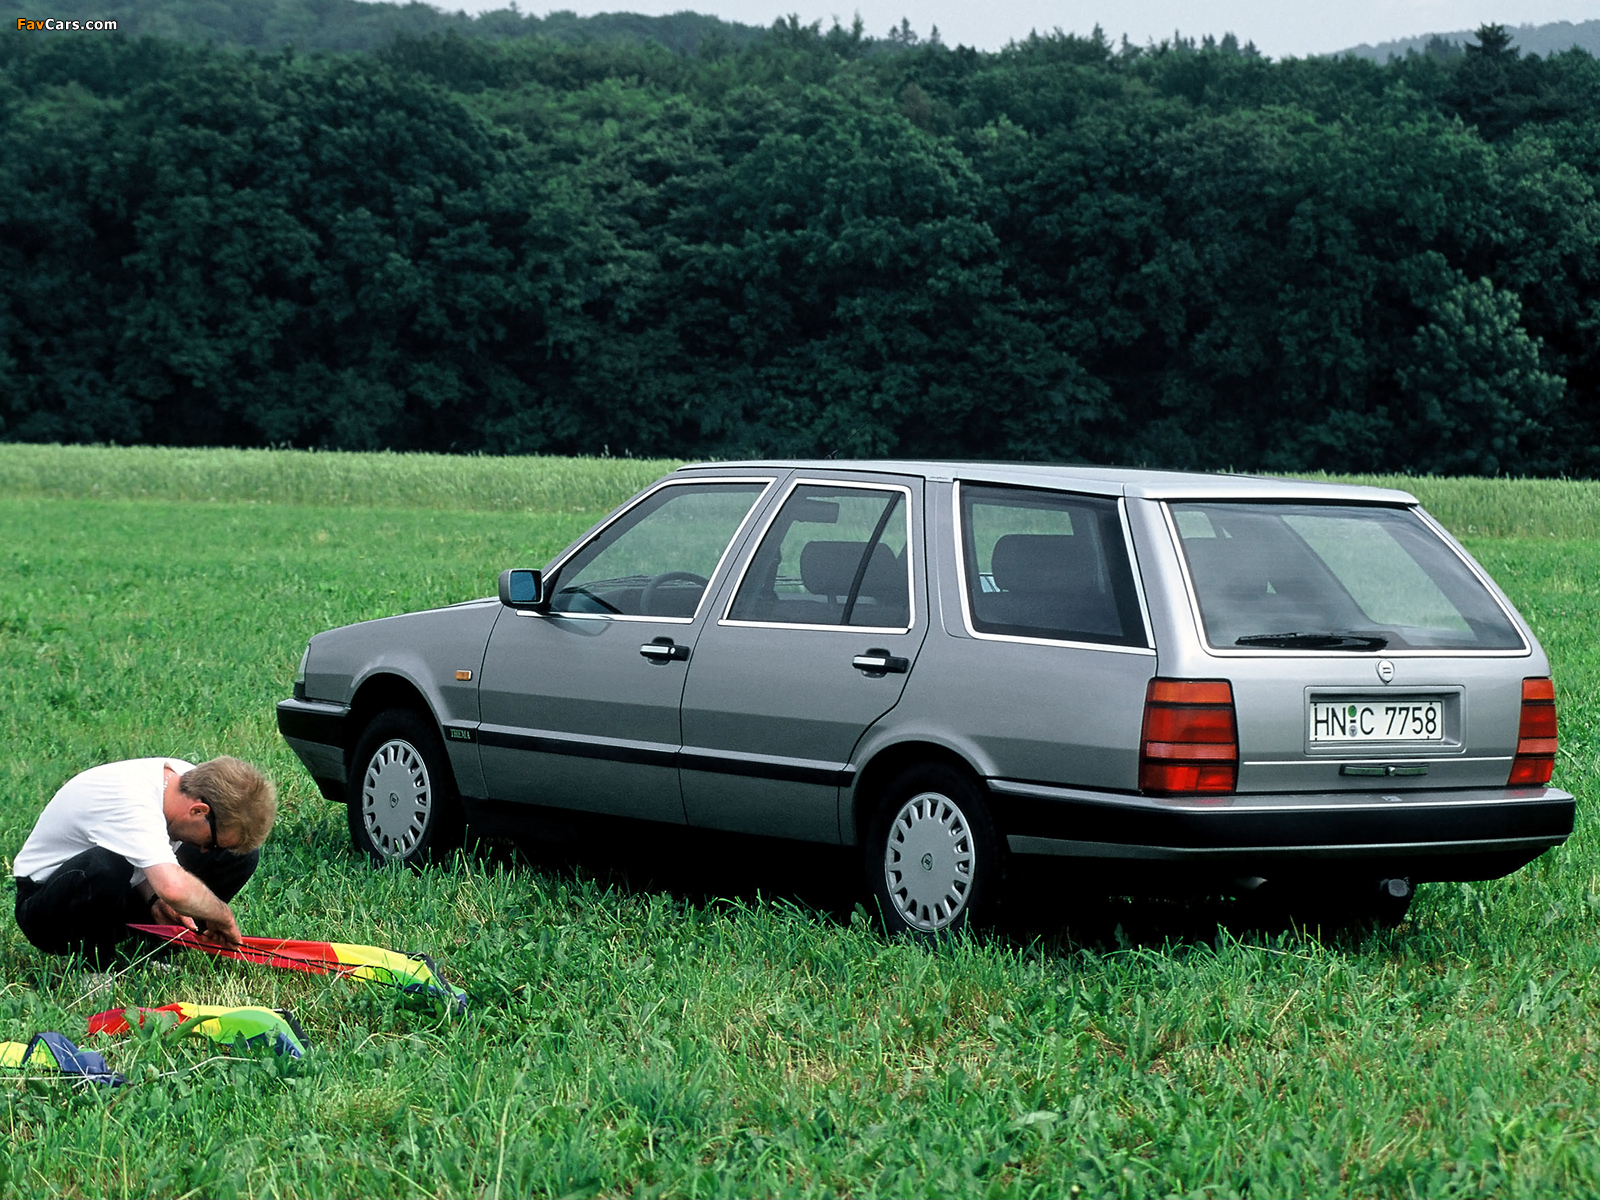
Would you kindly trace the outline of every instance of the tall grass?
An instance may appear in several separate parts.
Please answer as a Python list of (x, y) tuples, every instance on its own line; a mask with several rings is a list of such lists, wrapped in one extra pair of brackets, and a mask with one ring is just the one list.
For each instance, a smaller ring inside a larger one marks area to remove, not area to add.
[(679, 465), (678, 461), (543, 457), (500, 457), (412, 454), (0, 444), (0, 496), (76, 499), (155, 500), (523, 512), (603, 512)]
[[(603, 512), (682, 463), (677, 460), (462, 456), (415, 454), (34, 445), (0, 443), (0, 497), (82, 499), (157, 500), (515, 512)], [(1600, 482), (1568, 480), (1507, 480), (1364, 475), (1306, 477), (1396, 488), (1411, 492), (1457, 536), (1585, 538), (1600, 530)]]
[(1600, 481), (1560, 479), (1504, 479), (1386, 475), (1309, 476), (1307, 477), (1398, 489), (1413, 494), (1435, 518), (1458, 537), (1488, 537), (1591, 538), (1600, 533)]
[[(315, 1043), (299, 1069), (160, 1037), (98, 1042), (131, 1081), (118, 1094), (0, 1081), (0, 1196), (436, 1195), (1471, 1195), (1600, 1193), (1600, 1076), (1593, 1067), (1600, 1016), (1600, 848), (1591, 809), (1600, 773), (1600, 547), (1593, 542), (1469, 537), (1469, 545), (1532, 620), (1554, 661), (1563, 730), (1557, 781), (1580, 795), (1579, 830), (1565, 846), (1501, 882), (1423, 885), (1409, 922), (1393, 934), (1325, 939), (1251, 932), (1227, 906), (1087, 901), (1046, 878), (1038, 906), (997, 930), (933, 949), (885, 939), (851, 910), (846, 861), (747, 839), (650, 838), (521, 860), (499, 845), (425, 872), (375, 871), (351, 852), (342, 811), (322, 799), (275, 731), (273, 713), (308, 634), (335, 624), (483, 595), (505, 564), (544, 561), (594, 514), (453, 511), (463, 493), (445, 488), (442, 509), (360, 503), (358, 464), (411, 468), (422, 457), (299, 455), (300, 482), (247, 503), (0, 497), (0, 866), (7, 866), (51, 791), (76, 770), (122, 755), (240, 753), (282, 782), (283, 816), (239, 908), (245, 931), (427, 949), (475, 998), (471, 1015), (455, 1021), (348, 983), (193, 957), (101, 975), (33, 951), (9, 919), (0, 920), (0, 1041), (52, 1028), (84, 1041), (87, 1015), (114, 1005), (192, 1000), (266, 1004), (294, 1009)], [(226, 476), (230, 455), (190, 452), (197, 478)], [(136, 461), (140, 452), (100, 450), (100, 463)], [(339, 491), (334, 506), (284, 500)]]

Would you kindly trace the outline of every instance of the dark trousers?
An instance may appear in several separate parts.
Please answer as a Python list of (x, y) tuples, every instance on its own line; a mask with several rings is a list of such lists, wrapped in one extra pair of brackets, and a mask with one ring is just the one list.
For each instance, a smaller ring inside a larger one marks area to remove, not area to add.
[[(123, 857), (98, 846), (70, 858), (42, 884), (26, 878), (17, 878), (16, 920), (31, 944), (50, 954), (86, 953), (97, 957), (131, 935), (128, 922), (151, 923), (150, 905), (129, 882), (135, 868)], [(199, 878), (225, 903), (232, 900), (257, 867), (260, 850), (238, 854), (223, 850), (205, 851), (183, 844), (177, 851), (178, 864)]]

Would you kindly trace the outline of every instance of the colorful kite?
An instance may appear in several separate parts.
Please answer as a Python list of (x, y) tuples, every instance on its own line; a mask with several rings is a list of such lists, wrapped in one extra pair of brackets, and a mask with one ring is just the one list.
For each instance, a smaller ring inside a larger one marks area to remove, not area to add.
[(88, 1025), (89, 1033), (121, 1034), (130, 1031), (129, 1014), (135, 1015), (141, 1028), (153, 1014), (168, 1013), (176, 1017), (180, 1029), (206, 1037), (224, 1045), (233, 1045), (242, 1040), (246, 1046), (268, 1048), (279, 1054), (298, 1059), (303, 1057), (308, 1039), (293, 1016), (288, 1011), (249, 1006), (218, 1006), (178, 1002), (154, 1008), (111, 1009), (91, 1017)]
[(469, 1005), (465, 993), (447, 983), (441, 971), (425, 953), (403, 954), (374, 946), (250, 937), (243, 938), (240, 946), (223, 945), (200, 939), (196, 933), (181, 926), (130, 924), (130, 928), (158, 937), (171, 944), (197, 949), (214, 955), (315, 974), (336, 974), (355, 979), (371, 980), (397, 987), (405, 994), (442, 1000), (464, 1013)]
[(67, 1077), (110, 1086), (119, 1086), (125, 1082), (123, 1076), (110, 1071), (103, 1056), (96, 1052), (81, 1049), (58, 1032), (40, 1032), (27, 1043), (15, 1042), (0, 1043), (0, 1068), (57, 1073)]

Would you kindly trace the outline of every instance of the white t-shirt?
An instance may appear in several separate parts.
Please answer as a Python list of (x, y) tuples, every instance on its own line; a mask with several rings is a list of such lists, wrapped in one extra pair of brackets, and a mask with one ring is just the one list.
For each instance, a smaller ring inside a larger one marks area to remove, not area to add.
[(145, 758), (105, 764), (82, 772), (63, 785), (45, 807), (14, 863), (14, 875), (43, 883), (66, 861), (84, 851), (97, 846), (125, 857), (136, 869), (129, 884), (134, 887), (145, 878), (144, 868), (161, 863), (175, 864), (177, 842), (169, 838), (162, 804), (165, 787), (165, 766), (182, 776), (194, 765), (172, 758)]

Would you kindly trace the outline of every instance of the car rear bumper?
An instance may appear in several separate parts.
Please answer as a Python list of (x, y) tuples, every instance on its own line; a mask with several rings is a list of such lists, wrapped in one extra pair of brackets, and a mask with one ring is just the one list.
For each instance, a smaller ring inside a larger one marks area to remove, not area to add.
[(989, 783), (998, 821), (1013, 853), (1101, 860), (1160, 861), (1208, 870), (1266, 874), (1274, 864), (1281, 874), (1286, 861), (1314, 871), (1374, 869), (1422, 880), (1493, 878), (1508, 873), (1562, 842), (1572, 831), (1576, 807), (1573, 796), (1554, 788), (1403, 791), (1382, 795), (1363, 793), (1236, 795), (1207, 800), (1154, 798), (993, 779)]
[(277, 704), (278, 728), (287, 743), (304, 764), (326, 798), (337, 801), (343, 801), (346, 784), (345, 742), (349, 708), (340, 704), (286, 698)]

